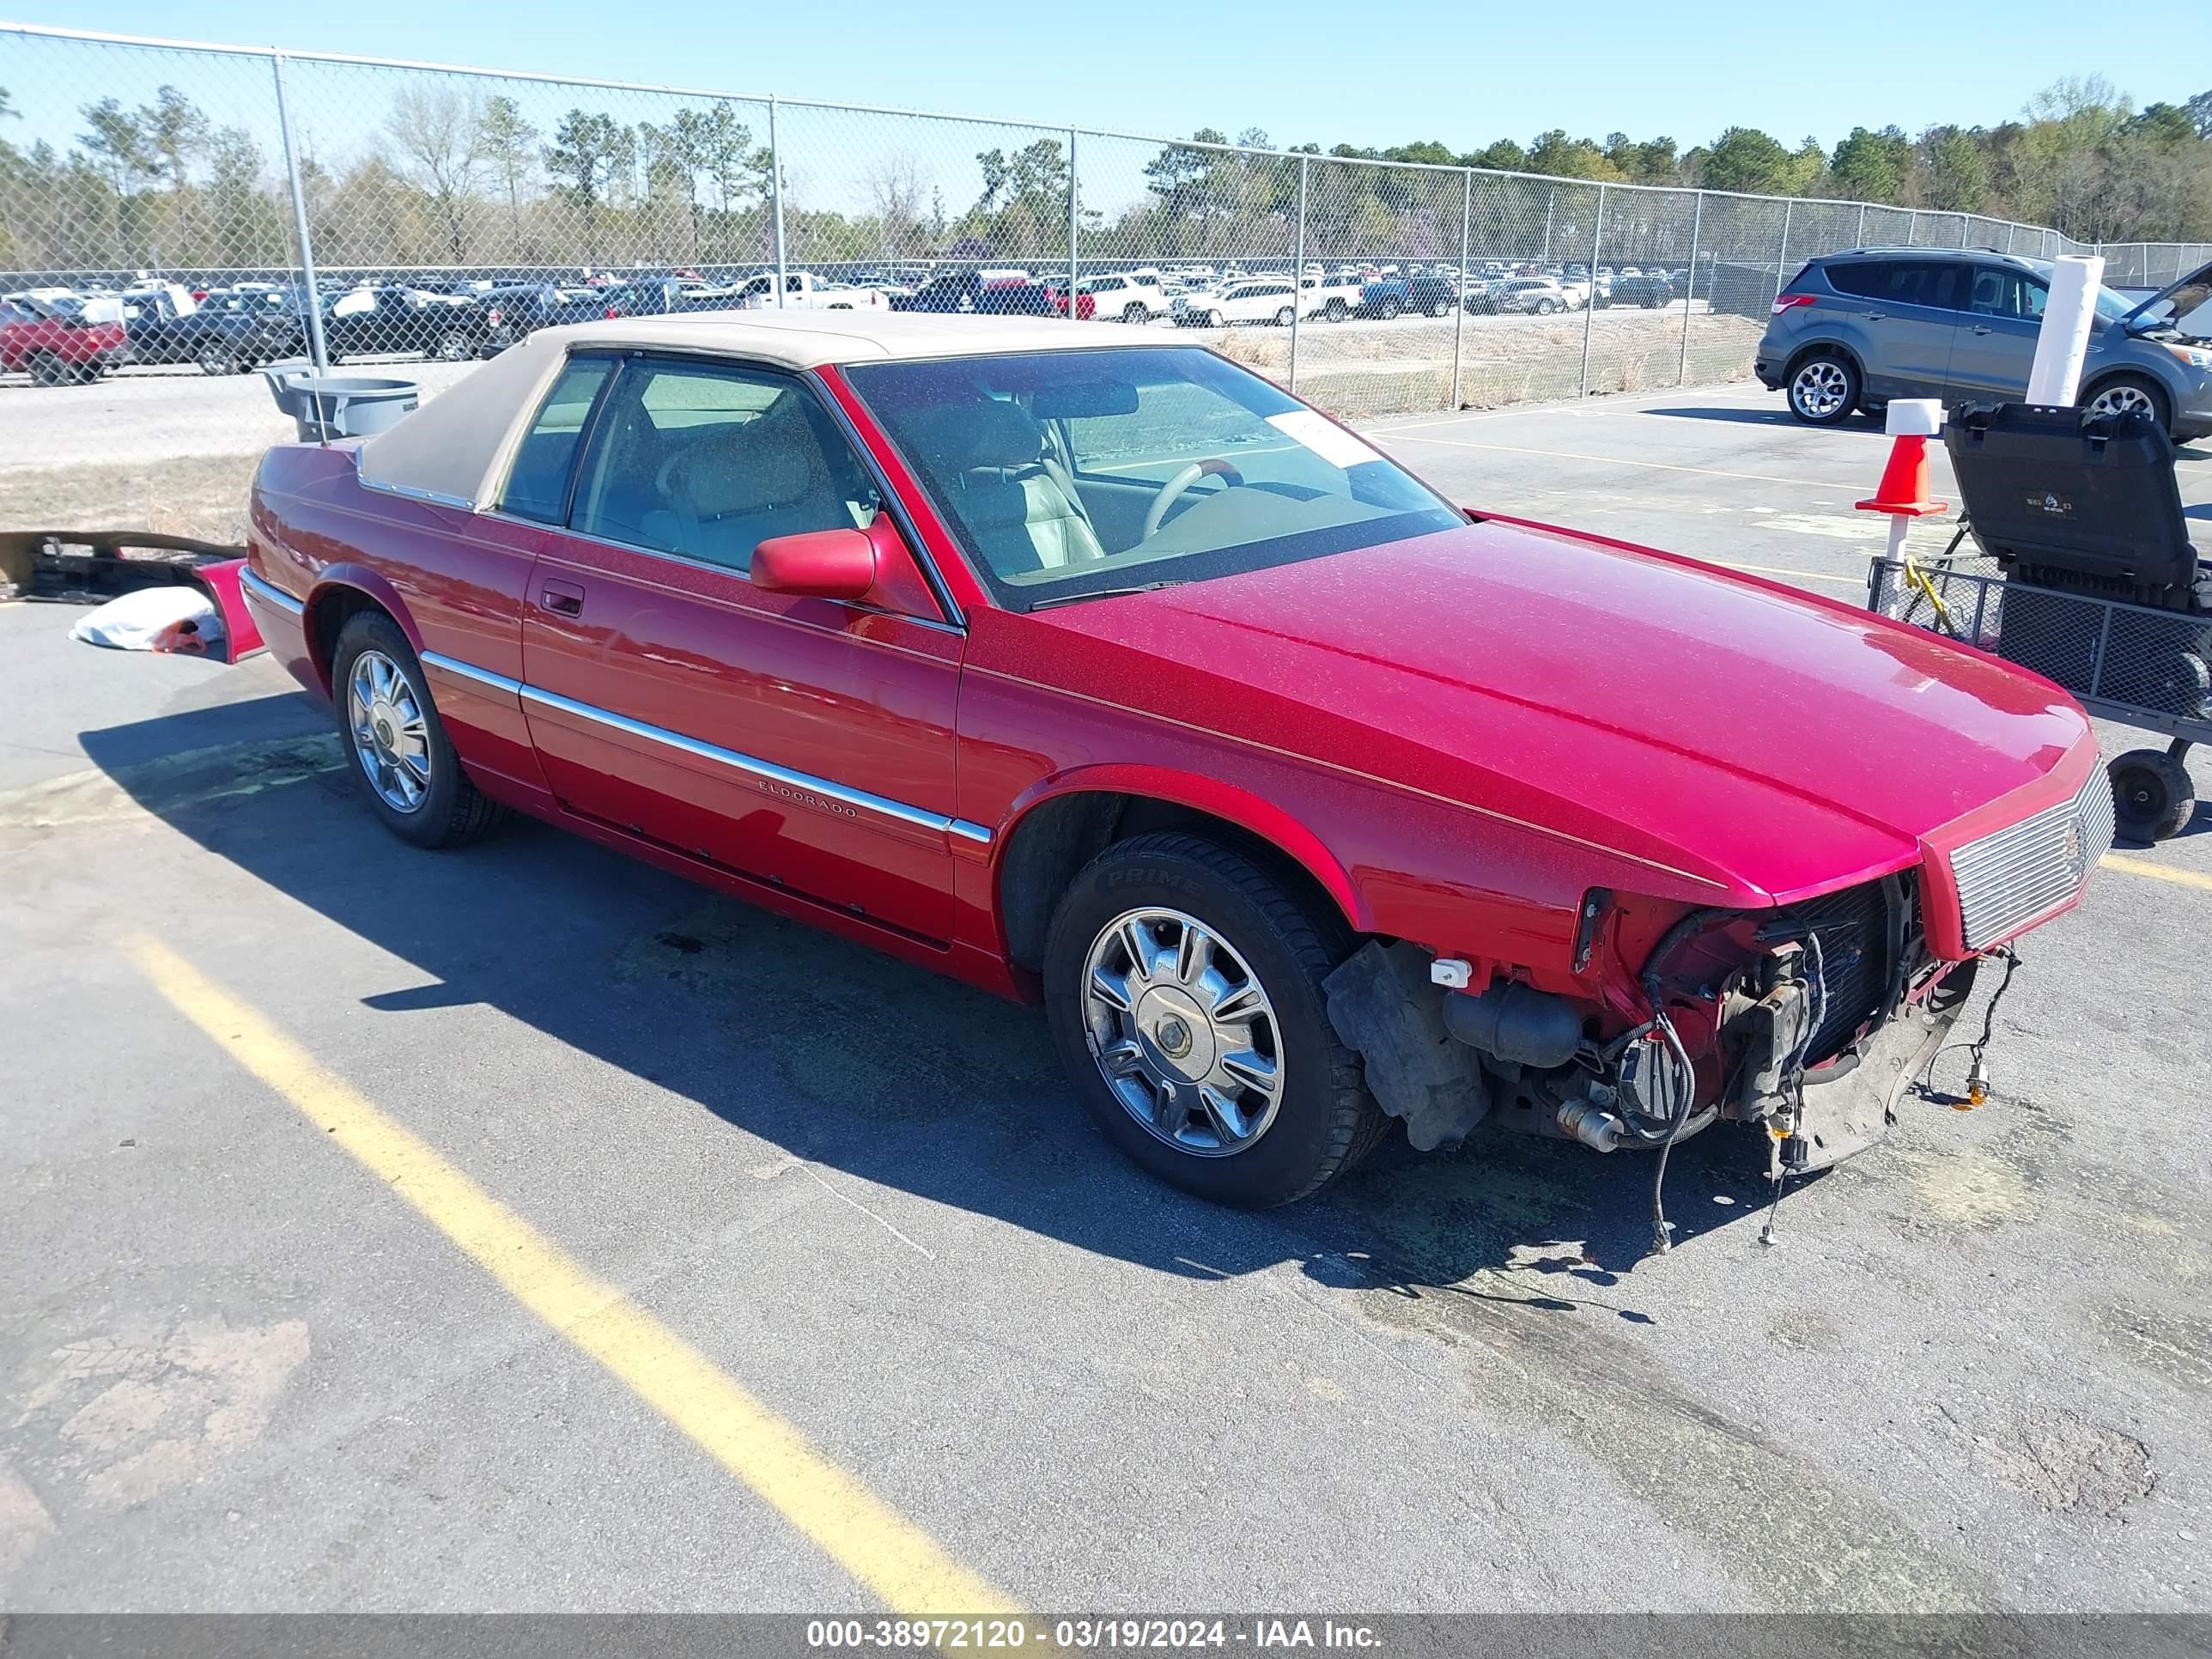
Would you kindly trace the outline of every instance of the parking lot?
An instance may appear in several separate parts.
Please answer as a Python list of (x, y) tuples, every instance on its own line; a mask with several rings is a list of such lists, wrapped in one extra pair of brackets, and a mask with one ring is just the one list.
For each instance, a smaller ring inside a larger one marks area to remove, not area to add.
[[(2212, 815), (2156, 849), (2122, 848), (2076, 913), (2037, 934), (1996, 1025), (1996, 1099), (1972, 1112), (1916, 1102), (1887, 1143), (1785, 1194), (1767, 1247), (1764, 1146), (1718, 1130), (1675, 1154), (1667, 1191), (1678, 1248), (1651, 1255), (1650, 1162), (1498, 1133), (1426, 1158), (1395, 1143), (1313, 1203), (1260, 1216), (1204, 1207), (1113, 1157), (1066, 1096), (1042, 1019), (526, 822), (465, 853), (418, 854), (386, 835), (357, 798), (327, 722), (265, 657), (235, 667), (74, 646), (64, 607), (0, 605), (0, 826), (9, 1077), (0, 1127), (0, 1605), (16, 1610), (851, 1610), (990, 1603), (1048, 1613), (1204, 1610), (2212, 1611), (2212, 1281), (2202, 937), (2212, 925)], [(1872, 424), (1809, 431), (1750, 386), (1380, 422), (1375, 441), (1468, 504), (1665, 547), (1852, 601), (1883, 526), (1850, 505), (1873, 489), (1887, 443)], [(266, 405), (258, 383), (152, 378), (36, 396), (40, 410), (167, 386)], [(2184, 497), (2212, 520), (2212, 453), (2185, 452)]]

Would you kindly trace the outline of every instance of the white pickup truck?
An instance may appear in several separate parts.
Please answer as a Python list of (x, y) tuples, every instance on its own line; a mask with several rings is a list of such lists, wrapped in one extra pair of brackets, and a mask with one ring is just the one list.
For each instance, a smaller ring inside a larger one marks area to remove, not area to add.
[[(781, 308), (795, 310), (888, 310), (886, 297), (878, 290), (825, 280), (806, 271), (787, 271), (784, 277), (786, 288)], [(751, 309), (777, 309), (776, 274), (764, 271), (739, 285), (733, 308)]]

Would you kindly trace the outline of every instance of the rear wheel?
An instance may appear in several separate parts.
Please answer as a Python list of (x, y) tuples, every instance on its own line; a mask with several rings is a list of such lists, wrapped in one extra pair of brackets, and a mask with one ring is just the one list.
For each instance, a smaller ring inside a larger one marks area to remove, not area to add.
[(1787, 400), (1792, 415), (1804, 423), (1831, 427), (1846, 419), (1856, 410), (1863, 393), (1859, 374), (1848, 360), (1831, 352), (1818, 352), (1802, 360), (1791, 374), (1788, 385)]
[(1325, 305), (1322, 314), (1326, 319), (1334, 323), (1346, 320), (1350, 314), (1350, 309), (1341, 298), (1331, 298)]
[(474, 344), (467, 331), (456, 328), (445, 331), (437, 341), (435, 354), (440, 360), (448, 362), (465, 361), (474, 355)]
[(1377, 307), (1376, 313), (1380, 319), (1387, 321), (1395, 319), (1401, 313), (1401, 308), (1395, 299), (1386, 299), (1381, 302)]
[(2142, 749), (2124, 754), (2109, 763), (2107, 769), (2114, 793), (2116, 827), (2120, 836), (2140, 842), (2155, 842), (2177, 834), (2193, 817), (2196, 806), (2193, 780), (2180, 757), (2168, 750)]
[(227, 347), (217, 343), (211, 343), (202, 348), (195, 358), (203, 373), (210, 376), (227, 375), (241, 370), (244, 366), (235, 353)]
[(1206, 325), (1218, 329), (1226, 326), (1226, 319), (1224, 313), (1217, 309), (1206, 313)]
[(1108, 1140), (1151, 1174), (1208, 1200), (1250, 1208), (1277, 1206), (1310, 1194), (1372, 1148), (1389, 1124), (1365, 1089), (1357, 1058), (1335, 1037), (1322, 985), (1350, 945), (1340, 920), (1309, 911), (1273, 878), (1240, 854), (1196, 836), (1167, 832), (1110, 847), (1079, 874), (1061, 902), (1048, 935), (1043, 972), (1048, 1012), (1061, 1058), (1086, 1110)]
[(1149, 321), (1149, 314), (1145, 307), (1139, 303), (1133, 302), (1126, 306), (1121, 319), (1127, 325), (1141, 325)]
[(2131, 414), (2146, 416), (2164, 429), (2170, 430), (2170, 416), (2165, 391), (2146, 377), (2124, 374), (2101, 381), (2092, 389), (2083, 407), (2087, 414), (2115, 416)]
[(1449, 302), (1443, 300), (1437, 300), (1431, 302), (1426, 308), (1426, 314), (1432, 319), (1442, 319), (1449, 314), (1451, 308)]
[(422, 848), (445, 848), (475, 840), (503, 818), (504, 810), (480, 793), (464, 772), (429, 693), (423, 670), (397, 623), (381, 611), (364, 611), (348, 621), (340, 633), (333, 659), (332, 681), (339, 733), (355, 763), (353, 770), (375, 813), (396, 836)]
[(1536, 314), (1547, 317), (1560, 309), (1557, 302), (1548, 298), (1544, 298), (1538, 301), (1534, 307)]
[(70, 367), (52, 353), (40, 352), (33, 356), (27, 366), (30, 377), (39, 386), (55, 387), (65, 384), (71, 377)]
[(1295, 320), (1295, 312), (1291, 307), (1286, 306), (1280, 308), (1275, 315), (1274, 321), (1278, 326), (1289, 327), (1292, 325)]

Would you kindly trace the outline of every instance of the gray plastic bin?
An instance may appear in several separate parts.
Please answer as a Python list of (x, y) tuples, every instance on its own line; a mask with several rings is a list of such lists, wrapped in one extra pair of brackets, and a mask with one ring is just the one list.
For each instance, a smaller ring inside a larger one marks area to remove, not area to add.
[(267, 365), (261, 371), (278, 406), (295, 419), (301, 442), (324, 441), (334, 438), (367, 435), (390, 428), (419, 405), (419, 384), (407, 380), (350, 375), (317, 375), (309, 363), (287, 362)]

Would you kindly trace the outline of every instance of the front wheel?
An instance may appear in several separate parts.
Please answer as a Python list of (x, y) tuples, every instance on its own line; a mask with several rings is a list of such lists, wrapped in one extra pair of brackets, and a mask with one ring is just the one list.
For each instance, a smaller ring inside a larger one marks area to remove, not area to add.
[(197, 363), (204, 374), (211, 376), (224, 376), (240, 371), (243, 366), (238, 356), (227, 347), (211, 344), (202, 349), (197, 356)]
[(1438, 300), (1431, 302), (1426, 310), (1426, 313), (1431, 319), (1440, 319), (1449, 314), (1451, 307), (1449, 302), (1442, 300)]
[(1126, 325), (1134, 325), (1146, 324), (1149, 319), (1149, 313), (1142, 304), (1132, 303), (1125, 307), (1121, 319)]
[(1357, 1058), (1339, 1041), (1328, 1017), (1322, 983), (1350, 946), (1340, 920), (1308, 910), (1273, 878), (1238, 854), (1194, 836), (1164, 832), (1109, 847), (1079, 873), (1061, 901), (1048, 936), (1042, 973), (1048, 1012), (1060, 1057), (1087, 1113), (1109, 1140), (1147, 1172), (1200, 1197), (1243, 1207), (1271, 1207), (1309, 1195), (1371, 1149), (1389, 1124), (1365, 1088)]
[(471, 337), (464, 330), (449, 329), (441, 335), (436, 344), (435, 356), (440, 361), (451, 362), (468, 361), (474, 354), (474, 345)]
[(1325, 306), (1322, 315), (1329, 322), (1342, 322), (1347, 319), (1351, 313), (1346, 303), (1340, 298), (1331, 298)]
[(1557, 302), (1547, 298), (1538, 301), (1534, 308), (1536, 314), (1542, 316), (1549, 316), (1557, 312), (1559, 307)]
[(340, 737), (354, 760), (353, 772), (377, 816), (399, 837), (424, 848), (456, 846), (479, 837), (505, 816), (501, 808), (481, 793), (464, 772), (430, 695), (422, 665), (398, 624), (381, 611), (364, 611), (345, 623), (334, 653), (332, 683)]
[(1206, 315), (1206, 325), (1217, 329), (1226, 326), (1226, 319), (1224, 313), (1218, 310), (1211, 310)]
[(1857, 371), (1844, 357), (1822, 351), (1803, 360), (1793, 372), (1788, 384), (1787, 401), (1791, 413), (1802, 422), (1817, 426), (1833, 426), (1850, 417), (1859, 404), (1863, 388)]
[(2171, 430), (2166, 397), (2161, 388), (2145, 377), (2124, 374), (2107, 380), (2097, 385), (2085, 404), (2085, 413), (2094, 416), (2142, 415), (2164, 429)]
[(32, 357), (28, 365), (29, 375), (35, 384), (46, 387), (57, 387), (67, 383), (71, 377), (70, 367), (52, 353), (40, 352)]
[(1294, 325), (1295, 314), (1292, 307), (1286, 306), (1280, 308), (1275, 315), (1274, 321), (1278, 326), (1287, 328)]
[(1386, 299), (1376, 307), (1376, 314), (1379, 319), (1385, 321), (1395, 320), (1401, 313), (1401, 308), (1395, 299)]

